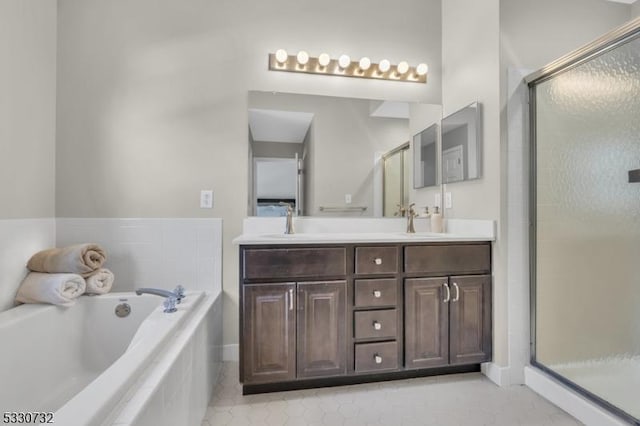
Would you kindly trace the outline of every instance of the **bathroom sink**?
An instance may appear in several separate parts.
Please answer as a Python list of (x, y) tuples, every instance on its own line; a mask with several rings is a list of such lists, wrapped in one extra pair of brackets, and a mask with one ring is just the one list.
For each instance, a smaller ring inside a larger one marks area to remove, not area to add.
[(433, 239), (442, 238), (446, 237), (446, 234), (442, 233), (420, 232), (412, 233), (401, 232), (396, 234), (399, 235), (409, 238), (424, 239)]
[(296, 233), (292, 234), (287, 234), (283, 233), (281, 234), (265, 234), (259, 235), (263, 238), (270, 239), (284, 239), (291, 240), (302, 239), (306, 239), (317, 238), (317, 235), (313, 234)]

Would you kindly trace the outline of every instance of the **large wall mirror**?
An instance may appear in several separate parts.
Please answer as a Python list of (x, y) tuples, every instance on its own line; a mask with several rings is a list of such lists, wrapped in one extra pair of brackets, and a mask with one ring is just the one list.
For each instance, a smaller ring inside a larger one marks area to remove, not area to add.
[(481, 178), (482, 154), (482, 141), (480, 125), (481, 120), (479, 103), (475, 102), (466, 107), (444, 118), (441, 123), (441, 153), (442, 183), (450, 183)]
[(249, 141), (249, 189), (248, 216), (282, 216), (286, 211), (285, 203), (293, 205), (298, 215), (311, 216), (384, 216), (383, 187), (383, 155), (404, 144), (411, 138), (410, 126), (411, 112), (418, 116), (425, 106), (416, 103), (298, 94), (250, 91), (248, 95)]

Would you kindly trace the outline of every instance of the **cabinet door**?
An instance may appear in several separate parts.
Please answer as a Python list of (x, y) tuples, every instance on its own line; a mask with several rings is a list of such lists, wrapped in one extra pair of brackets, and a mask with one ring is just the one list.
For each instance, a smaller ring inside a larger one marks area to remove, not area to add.
[(247, 285), (243, 286), (243, 375), (245, 384), (272, 382), (291, 380), (295, 378), (295, 282), (285, 284), (269, 284)]
[(450, 278), (451, 293), (450, 312), (450, 364), (473, 364), (491, 360), (492, 352), (491, 327), (491, 276), (458, 276)]
[(341, 375), (346, 373), (346, 281), (333, 281), (331, 282), (320, 282), (298, 283), (297, 346), (297, 377), (311, 377)]
[(420, 368), (447, 365), (449, 360), (448, 302), (446, 304), (448, 278), (427, 278), (405, 279), (405, 368)]

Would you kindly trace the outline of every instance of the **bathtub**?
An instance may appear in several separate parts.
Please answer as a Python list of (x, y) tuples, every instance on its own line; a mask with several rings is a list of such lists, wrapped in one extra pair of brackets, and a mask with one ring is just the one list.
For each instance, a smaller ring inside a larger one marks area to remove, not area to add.
[[(133, 293), (115, 293), (99, 296), (82, 296), (72, 308), (43, 305), (23, 305), (0, 313), (0, 412), (51, 412), (55, 424), (72, 426), (168, 424), (200, 425), (217, 373), (217, 332), (213, 326), (219, 321), (220, 297), (203, 292), (188, 292), (176, 313), (163, 313), (162, 298), (148, 295), (137, 296)], [(174, 388), (199, 386), (200, 401), (183, 401), (182, 407), (172, 407), (175, 401), (164, 398), (173, 395)], [(115, 307), (123, 302), (131, 306), (130, 315), (121, 318), (115, 315)], [(183, 376), (196, 367), (203, 379), (187, 382)], [(171, 420), (164, 412), (172, 410)]]

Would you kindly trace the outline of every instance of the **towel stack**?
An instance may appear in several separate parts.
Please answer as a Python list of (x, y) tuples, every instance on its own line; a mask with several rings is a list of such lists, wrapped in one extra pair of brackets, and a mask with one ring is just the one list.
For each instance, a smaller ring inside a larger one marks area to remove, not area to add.
[(98, 244), (81, 244), (62, 248), (54, 248), (41, 251), (32, 256), (26, 267), (31, 271), (25, 278), (21, 284), (16, 297), (16, 302), (23, 303), (48, 303), (65, 306), (70, 306), (74, 304), (76, 298), (85, 293), (90, 294), (103, 294), (110, 291), (114, 281), (114, 276), (112, 272), (102, 267), (106, 259), (106, 252)]

